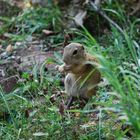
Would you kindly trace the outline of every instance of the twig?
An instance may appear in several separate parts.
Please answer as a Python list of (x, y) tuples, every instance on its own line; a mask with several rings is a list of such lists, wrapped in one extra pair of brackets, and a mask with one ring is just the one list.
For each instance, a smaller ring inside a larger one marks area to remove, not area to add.
[(120, 32), (121, 33), (124, 35), (124, 31), (123, 30), (120, 26), (107, 16), (105, 12), (101, 9), (99, 5), (100, 4), (99, 1), (97, 6), (96, 2), (97, 3), (96, 1), (98, 0), (95, 0), (95, 2), (92, 2), (92, 0), (90, 0), (90, 3), (91, 5), (97, 13), (98, 13), (103, 17), (112, 25), (117, 28)]

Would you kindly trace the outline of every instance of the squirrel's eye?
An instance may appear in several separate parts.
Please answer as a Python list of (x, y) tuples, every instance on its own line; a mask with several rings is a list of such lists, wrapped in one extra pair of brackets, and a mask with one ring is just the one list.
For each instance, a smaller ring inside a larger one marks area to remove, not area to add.
[(78, 50), (74, 50), (73, 53), (73, 55), (76, 55), (78, 52)]

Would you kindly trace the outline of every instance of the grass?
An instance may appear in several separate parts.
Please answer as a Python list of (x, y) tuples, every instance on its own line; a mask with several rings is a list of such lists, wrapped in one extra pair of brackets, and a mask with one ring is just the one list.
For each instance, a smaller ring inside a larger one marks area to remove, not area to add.
[[(56, 32), (61, 30), (61, 23), (62, 25), (61, 18), (61, 14), (58, 8), (57, 7), (53, 8), (50, 7), (46, 8), (41, 8), (37, 7), (39, 8), (29, 8), (25, 9), (22, 13), (15, 17), (0, 17), (0, 20), (4, 23), (0, 29), (0, 35), (4, 34), (2, 33), (7, 33), (8, 35), (8, 39), (9, 37), (11, 42), (28, 40), (33, 37), (34, 33), (37, 35), (42, 33), (42, 29), (45, 29), (52, 28), (52, 30), (56, 31)], [(53, 16), (52, 14), (53, 12)]]
[[(76, 37), (72, 40), (75, 42), (79, 42), (85, 45), (87, 51), (94, 55), (99, 59), (100, 65), (98, 67), (106, 81), (105, 84), (99, 86), (98, 94), (91, 99), (90, 100), (83, 109), (76, 109), (79, 103), (75, 102), (75, 109), (64, 111), (64, 115), (61, 111), (63, 112), (63, 103), (66, 99), (66, 95), (59, 96), (55, 99), (51, 100), (51, 95), (62, 90), (64, 88), (61, 84), (61, 75), (54, 70), (46, 71), (44, 69), (46, 63), (55, 63), (53, 59), (49, 59), (40, 67), (35, 65), (32, 72), (32, 76), (28, 73), (24, 73), (18, 78), (24, 81), (19, 82), (15, 90), (8, 94), (4, 93), (4, 91), (0, 90), (0, 139), (45, 139), (77, 139), (84, 140), (93, 139), (97, 140), (104, 139), (140, 139), (140, 122), (139, 124), (140, 116), (140, 99), (139, 94), (140, 88), (140, 78), (139, 73), (140, 73), (138, 60), (140, 59), (137, 26), (139, 19), (134, 19), (136, 20), (128, 22), (124, 29), (124, 36), (118, 32), (116, 28), (111, 28), (110, 33), (101, 37), (92, 35), (84, 28), (80, 30), (75, 30)], [(53, 9), (53, 17), (48, 9), (27, 9), (19, 16), (12, 20), (1, 18), (6, 23), (3, 28), (1, 28), (0, 33), (10, 32), (11, 38), (8, 40), (13, 43), (17, 41), (22, 41), (29, 35), (33, 35), (37, 36), (42, 30), (53, 26), (54, 31), (60, 30), (61, 19), (59, 9)], [(118, 12), (115, 8), (119, 6), (118, 4), (114, 4), (111, 0), (110, 3), (106, 5), (106, 10), (116, 14), (117, 17), (113, 15), (113, 19), (118, 20), (120, 24), (127, 23), (124, 14), (119, 8)], [(62, 41), (61, 33), (46, 39), (46, 41), (53, 40), (54, 46)], [(56, 51), (55, 57), (60, 60), (60, 56)], [(110, 9), (113, 3), (114, 10)], [(5, 39), (2, 43), (6, 44)], [(56, 17), (58, 13), (58, 18), (54, 20)], [(48, 17), (44, 14), (48, 13)], [(105, 44), (101, 43), (105, 41)]]
[[(111, 56), (114, 58), (108, 59), (107, 59), (103, 56), (102, 51), (102, 50), (98, 48), (99, 47), (101, 47), (94, 41), (94, 37), (93, 39), (87, 34), (91, 39), (90, 40), (90, 44), (92, 41), (94, 45), (98, 46), (97, 48), (96, 50), (92, 48), (91, 47), (94, 56), (95, 54), (98, 58), (100, 62), (100, 64), (99, 68), (104, 76), (109, 82), (112, 86), (113, 88), (113, 92), (116, 92), (120, 97), (119, 102), (120, 100), (120, 104), (117, 107), (121, 108), (123, 114), (125, 112), (131, 125), (132, 125), (136, 135), (134, 135), (138, 138), (140, 137), (139, 134), (140, 131), (139, 126), (139, 98), (140, 100), (139, 93), (139, 83), (140, 79), (139, 74), (138, 56), (136, 51), (135, 48), (134, 41), (126, 32), (124, 38), (123, 43), (119, 40), (120, 38), (119, 37), (115, 37), (114, 42), (118, 42), (117, 46), (113, 46), (114, 50), (114, 51), (117, 55), (118, 51), (119, 53), (118, 57)], [(132, 63), (134, 68), (135, 66), (135, 70), (131, 70), (128, 64), (127, 66), (122, 65), (126, 62), (127, 63), (129, 62), (130, 66)], [(116, 31), (114, 30), (113, 30), (113, 34), (119, 34), (114, 32)], [(95, 51), (99, 53), (97, 55), (95, 52)], [(111, 45), (110, 49), (112, 47)], [(118, 61), (118, 65), (117, 63)]]

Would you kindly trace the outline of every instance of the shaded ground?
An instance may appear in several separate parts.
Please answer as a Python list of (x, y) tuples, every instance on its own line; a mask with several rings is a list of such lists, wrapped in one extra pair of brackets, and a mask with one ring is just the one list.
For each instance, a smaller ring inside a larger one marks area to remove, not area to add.
[[(1, 60), (0, 73), (1, 71), (0, 78), (0, 84), (1, 82), (3, 89), (4, 87), (4, 91), (9, 92), (16, 86), (17, 80), (15, 82), (15, 77), (17, 77), (19, 78), (21, 73), (26, 72), (33, 74), (32, 71), (35, 65), (39, 68), (41, 67), (44, 62), (46, 62), (47, 59), (52, 58), (56, 59), (54, 55), (55, 51), (56, 51), (61, 54), (62, 53), (62, 49), (52, 48), (53, 49), (49, 48), (46, 52), (45, 49), (49, 47), (45, 47), (47, 46), (41, 43), (43, 42), (35, 41), (30, 43), (25, 44), (29, 47), (23, 49), (20, 46), (18, 47), (22, 49), (13, 49), (8, 55), (9, 52), (2, 52), (0, 56), (1, 56)], [(51, 63), (53, 64), (46, 64), (46, 70), (56, 69), (55, 68), (55, 64)], [(19, 43), (22, 47), (23, 42)], [(10, 84), (13, 83), (12, 85)]]

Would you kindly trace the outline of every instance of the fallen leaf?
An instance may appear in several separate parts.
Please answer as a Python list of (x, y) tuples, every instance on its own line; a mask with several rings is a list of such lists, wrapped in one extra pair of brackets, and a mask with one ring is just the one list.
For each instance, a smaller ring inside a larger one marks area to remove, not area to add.
[(29, 3), (31, 2), (26, 2), (24, 5), (25, 8), (31, 8), (33, 6)]
[(6, 51), (7, 53), (11, 53), (13, 50), (13, 46), (11, 44), (7, 46)]
[(4, 79), (0, 81), (0, 86), (2, 87), (3, 91), (5, 91), (7, 93), (11, 92), (12, 91), (13, 91), (16, 86), (18, 81), (18, 77), (15, 75), (16, 76), (12, 76)]
[(52, 31), (44, 29), (45, 30), (42, 30), (43, 33), (48, 36), (50, 35), (54, 35), (55, 33)]
[(84, 129), (90, 127), (94, 127), (92, 126), (98, 125), (93, 121), (91, 122), (89, 122), (85, 124), (81, 125), (80, 126)]
[(4, 77), (6, 75), (4, 71), (4, 69), (0, 69), (0, 77)]
[(79, 118), (80, 117), (80, 113), (78, 111), (77, 113), (76, 111), (75, 116)]
[(59, 107), (59, 111), (62, 116), (64, 115), (64, 104), (62, 103), (60, 103)]
[(83, 26), (84, 19), (86, 16), (87, 12), (85, 11), (80, 11), (74, 18), (74, 20), (77, 26)]

